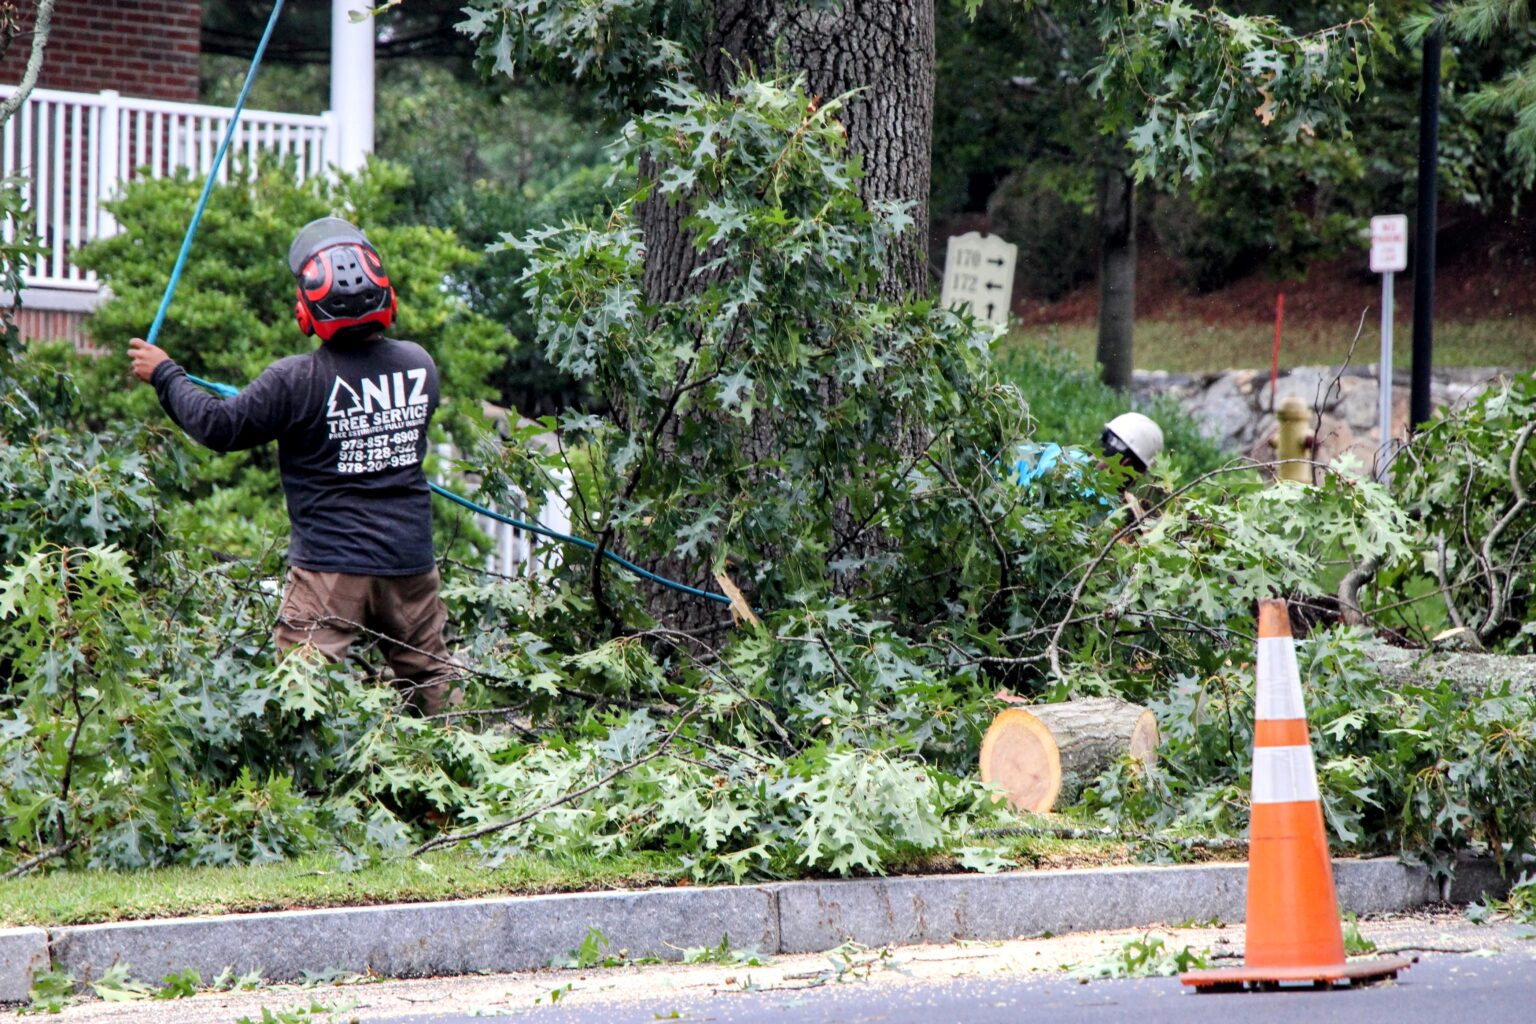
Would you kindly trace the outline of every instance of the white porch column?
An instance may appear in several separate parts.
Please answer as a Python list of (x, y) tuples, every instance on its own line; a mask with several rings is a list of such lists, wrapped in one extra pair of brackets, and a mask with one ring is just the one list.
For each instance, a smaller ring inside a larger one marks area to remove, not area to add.
[(344, 171), (354, 171), (360, 168), (373, 149), (375, 124), (374, 113), (375, 88), (374, 59), (375, 20), (370, 17), (355, 23), (349, 19), (349, 11), (358, 7), (357, 0), (331, 0), (332, 28), (330, 90), (330, 111), (335, 115), (338, 140), (336, 148), (338, 166)]

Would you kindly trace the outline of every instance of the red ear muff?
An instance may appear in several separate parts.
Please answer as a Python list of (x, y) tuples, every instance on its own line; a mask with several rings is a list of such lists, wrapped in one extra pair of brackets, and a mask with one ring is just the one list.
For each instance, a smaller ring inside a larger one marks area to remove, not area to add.
[(299, 328), (306, 335), (311, 337), (314, 333), (314, 325), (312, 315), (301, 295), (295, 305), (294, 314)]

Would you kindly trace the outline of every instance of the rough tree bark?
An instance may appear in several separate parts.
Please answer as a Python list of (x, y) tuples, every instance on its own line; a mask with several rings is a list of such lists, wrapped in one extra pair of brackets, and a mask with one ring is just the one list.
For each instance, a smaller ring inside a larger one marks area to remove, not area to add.
[[(802, 0), (717, 0), (703, 63), (706, 89), (722, 93), (744, 75), (805, 72), (811, 94), (828, 98), (863, 89), (843, 112), (851, 153), (860, 156), (865, 174), (859, 189), (864, 200), (892, 199), (913, 201), (915, 226), (906, 245), (888, 265), (880, 291), (889, 298), (928, 290), (926, 241), (928, 224), (935, 55), (934, 0), (848, 0), (821, 10)], [(651, 299), (676, 299), (691, 286), (689, 274), (702, 260), (679, 225), (680, 209), (656, 200), (641, 211), (647, 249), (646, 284)]]
[[(811, 95), (828, 98), (861, 89), (840, 115), (848, 132), (850, 154), (860, 157), (864, 174), (858, 186), (864, 200), (903, 200), (913, 203), (914, 227), (883, 270), (878, 295), (894, 299), (929, 290), (927, 240), (935, 57), (934, 0), (848, 0), (824, 7), (797, 0), (716, 0), (703, 65), (705, 88), (722, 93), (743, 76), (805, 72)], [(645, 288), (652, 301), (676, 300), (703, 283), (690, 275), (704, 260), (680, 222), (686, 211), (679, 205), (669, 205), (658, 194), (639, 209), (646, 247)], [(722, 620), (721, 608), (669, 590), (657, 590), (650, 599), (651, 612), (684, 629)], [(713, 586), (706, 564), (672, 558), (657, 570), (698, 586)], [(774, 449), (773, 417), (761, 417), (752, 437), (742, 439), (747, 457)], [(918, 450), (919, 439), (913, 436), (897, 446), (908, 453)]]
[(1395, 687), (1432, 687), (1444, 679), (1467, 694), (1482, 694), (1507, 681), (1515, 692), (1536, 695), (1536, 655), (1507, 655), (1469, 651), (1424, 651), (1377, 645), (1366, 649), (1366, 654), (1387, 685)]
[(1104, 383), (1122, 391), (1129, 389), (1132, 380), (1136, 257), (1134, 201), (1134, 181), (1118, 167), (1101, 171), (1098, 186), (1098, 220), (1100, 244), (1099, 277), (1099, 310), (1096, 360), (1101, 365)]

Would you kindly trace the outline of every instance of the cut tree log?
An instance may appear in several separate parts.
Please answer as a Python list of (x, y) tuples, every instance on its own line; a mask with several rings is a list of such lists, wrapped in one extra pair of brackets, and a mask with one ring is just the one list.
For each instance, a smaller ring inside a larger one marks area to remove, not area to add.
[(1092, 698), (1061, 703), (1006, 709), (998, 715), (983, 738), (980, 757), (981, 779), (998, 784), (1015, 809), (1034, 812), (1050, 811), (1059, 800), (1069, 802), (1078, 798), (1082, 789), (1124, 753), (1147, 764), (1155, 763), (1159, 736), (1154, 714), (1144, 707), (1111, 698)]
[(1437, 651), (1415, 650), (1378, 645), (1366, 648), (1365, 653), (1388, 685), (1398, 688), (1405, 686), (1432, 687), (1443, 679), (1467, 693), (1483, 693), (1504, 682), (1509, 682), (1513, 691), (1536, 695), (1536, 655), (1506, 655), (1467, 651)]

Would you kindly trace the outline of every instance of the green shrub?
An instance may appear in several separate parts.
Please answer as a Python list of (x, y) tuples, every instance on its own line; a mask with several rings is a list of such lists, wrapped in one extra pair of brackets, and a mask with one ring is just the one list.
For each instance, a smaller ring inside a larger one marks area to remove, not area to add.
[(999, 235), (1018, 246), (1016, 284), (1024, 295), (1055, 301), (1095, 275), (1099, 244), (1090, 177), (1086, 192), (1081, 185), (1085, 178), (1077, 168), (1044, 170), (1034, 165), (1029, 170), (1012, 175), (998, 186), (988, 201), (988, 215)]
[(1276, 147), (1240, 134), (1223, 151), (1220, 173), (1208, 175), (1193, 183), (1184, 183), (1176, 193), (1153, 193), (1143, 209), (1158, 246), (1178, 264), (1183, 282), (1201, 292), (1215, 290), (1260, 269), (1278, 277), (1301, 275), (1315, 262), (1336, 257), (1355, 248), (1371, 201), (1366, 188), (1367, 161), (1353, 143), (1314, 140), (1294, 147)]

